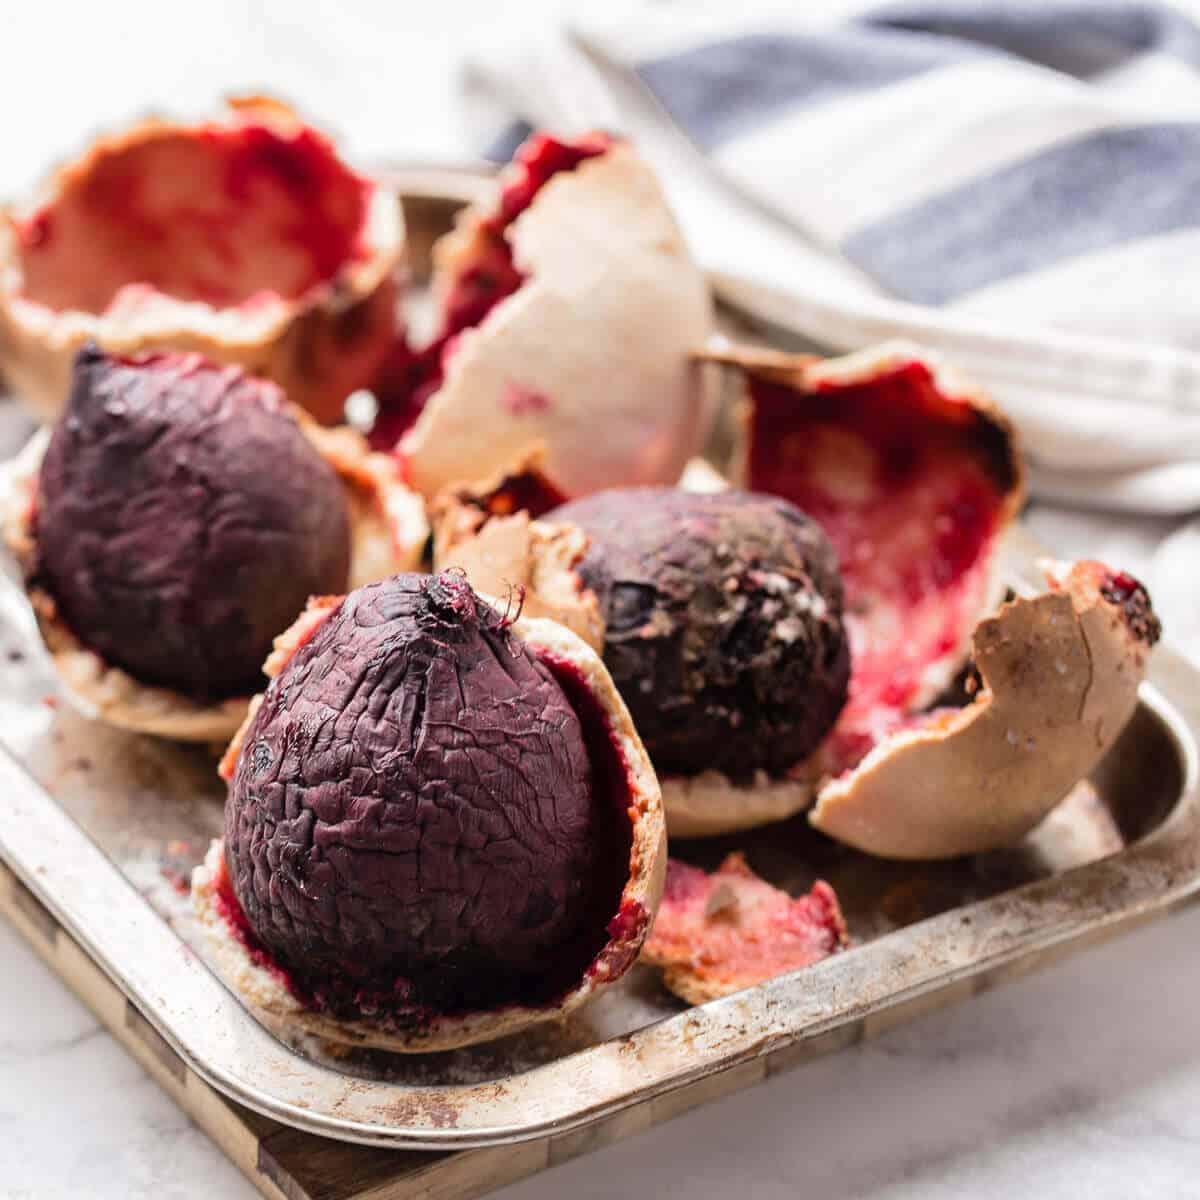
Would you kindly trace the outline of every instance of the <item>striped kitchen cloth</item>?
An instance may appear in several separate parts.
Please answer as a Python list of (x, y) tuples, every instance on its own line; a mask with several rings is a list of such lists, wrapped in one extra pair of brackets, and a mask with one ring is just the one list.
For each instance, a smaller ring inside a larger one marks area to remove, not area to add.
[(1099, 3), (1070, 0), (940, 0), (888, 5), (642, 2), (489, 43), (471, 52), (464, 74), (466, 107), (478, 145), (487, 137), (500, 157), (534, 124), (569, 133), (598, 126), (627, 132), (658, 166), (694, 252), (733, 296), (751, 282), (755, 300), (820, 346), (843, 351), (896, 335), (933, 345), (994, 391), (1019, 423), (1032, 461), (1035, 494), (1096, 508), (1177, 515), (1200, 509), (1200, 142), (1200, 28), (1184, 10), (1150, 3)]

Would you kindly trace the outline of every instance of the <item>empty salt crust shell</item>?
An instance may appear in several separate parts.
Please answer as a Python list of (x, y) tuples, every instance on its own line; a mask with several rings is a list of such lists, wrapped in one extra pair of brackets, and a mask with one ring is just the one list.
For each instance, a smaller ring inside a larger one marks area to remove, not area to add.
[(395, 338), (398, 318), (396, 273), (404, 247), (403, 219), (395, 194), (349, 170), (329, 143), (280, 103), (260, 98), (232, 101), (227, 114), (198, 126), (152, 119), (96, 141), (82, 157), (58, 169), (35, 198), (0, 212), (0, 368), (10, 386), (46, 421), (62, 411), (75, 354), (88, 340), (124, 355), (155, 349), (194, 351), (276, 381), (293, 401), (326, 423), (338, 420), (347, 394), (370, 383)]
[[(102, 722), (130, 730), (183, 741), (224, 742), (239, 728), (247, 710), (249, 697), (204, 704), (170, 688), (146, 685), (80, 643), (59, 615), (53, 598), (42, 589), (33, 586), (28, 592), (41, 634), (56, 671), (67, 690)], [(351, 521), (350, 587), (357, 587), (397, 572), (417, 568), (423, 557), (429, 531), (421, 499), (403, 483), (397, 462), (390, 456), (369, 451), (362, 436), (350, 427), (323, 428), (295, 406), (288, 406), (304, 434), (337, 473), (345, 486)], [(44, 428), (4, 470), (2, 511), (4, 539), (27, 577), (35, 566), (37, 551), (34, 517), (39, 470), (52, 432)]]
[[(545, 444), (544, 472), (565, 495), (577, 495), (611, 485), (672, 482), (705, 441), (715, 414), (715, 398), (701, 386), (692, 356), (712, 331), (712, 309), (705, 277), (690, 257), (652, 169), (627, 145), (617, 142), (570, 170), (551, 175), (505, 233), (523, 282), (455, 340), (440, 384), (400, 443), (411, 484), (428, 497), (461, 480), (482, 478), (503, 470), (534, 441)], [(434, 291), (443, 293), (473, 265), (496, 201), (464, 209), (454, 230), (435, 245)]]
[[(830, 361), (726, 346), (705, 356), (742, 369), (746, 383), (742, 439), (734, 478), (746, 486), (791, 498), (827, 528), (842, 561), (854, 663), (849, 704), (821, 749), (785, 777), (734, 781), (716, 772), (661, 780), (671, 836), (708, 836), (782, 820), (818, 801), (810, 819), (823, 831), (869, 853), (898, 858), (938, 858), (983, 851), (1015, 841), (1040, 821), (1108, 749), (1131, 714), (1157, 625), (1147, 606), (1139, 617), (1099, 563), (1055, 568), (1047, 595), (1015, 599), (980, 624), (1001, 599), (1000, 540), (1022, 503), (1022, 476), (1011, 427), (991, 401), (925, 352), (897, 343)], [(531, 610), (569, 624), (603, 650), (603, 623), (573, 570), (587, 545), (579, 531), (519, 513), (481, 518), (490, 503), (487, 486), (450, 492), (433, 510), (438, 566), (460, 565), (484, 591), (523, 586)], [(984, 685), (964, 709), (920, 714), (955, 679), (973, 649)], [(538, 473), (536, 456), (514, 467), (513, 477)], [(712, 476), (701, 472), (697, 487), (712, 488)]]
[[(192, 903), (207, 938), (217, 970), (269, 1029), (288, 1036), (307, 1035), (338, 1045), (411, 1053), (446, 1050), (511, 1034), (535, 1024), (567, 1015), (619, 980), (635, 960), (662, 896), (667, 866), (666, 834), (660, 789), (645, 749), (603, 663), (585, 642), (554, 622), (522, 616), (511, 623), (513, 634), (535, 650), (573, 666), (598, 703), (626, 766), (632, 838), (628, 879), (622, 892), (619, 911), (641, 911), (650, 919), (631, 927), (609, 927), (609, 940), (578, 984), (554, 1003), (540, 1006), (509, 1005), (501, 1009), (442, 1017), (403, 1033), (365, 1017), (349, 1020), (335, 1018), (304, 1006), (273, 970), (255, 959), (222, 913), (218, 894), (224, 867), (222, 843), (216, 840), (192, 878)], [(275, 640), (275, 650), (264, 666), (264, 673), (273, 679), (340, 603), (341, 597), (316, 598), (291, 628)], [(231, 779), (244, 735), (262, 698), (257, 696), (221, 762), (222, 777)], [(502, 612), (504, 602), (492, 602)]]

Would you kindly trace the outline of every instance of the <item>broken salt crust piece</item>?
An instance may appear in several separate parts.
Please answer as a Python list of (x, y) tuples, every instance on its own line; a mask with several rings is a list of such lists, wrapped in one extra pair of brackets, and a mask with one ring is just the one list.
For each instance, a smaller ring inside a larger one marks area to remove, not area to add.
[(434, 570), (455, 569), (464, 571), (476, 590), (500, 597), (510, 597), (526, 616), (551, 618), (573, 631), (598, 653), (602, 650), (603, 622), (595, 596), (581, 588), (575, 570), (587, 549), (588, 537), (574, 526), (537, 519), (565, 499), (544, 473), (545, 446), (540, 443), (523, 451), (511, 464), (480, 482), (455, 484), (441, 491), (428, 506), (434, 537)]
[(844, 948), (848, 942), (846, 927), (836, 895), (827, 883), (818, 880), (807, 894), (793, 898), (756, 876), (740, 853), (732, 853), (710, 874), (673, 858), (668, 863), (666, 885), (656, 922), (642, 952), (642, 961), (662, 969), (664, 986), (690, 1004), (701, 1004), (817, 962)]
[(1049, 591), (1012, 600), (974, 630), (974, 660), (983, 685), (965, 708), (937, 715), (883, 741), (850, 772), (825, 785), (809, 818), (813, 826), (845, 843), (878, 856), (900, 859), (937, 859), (980, 853), (1012, 844), (1038, 825), (1109, 750), (1133, 713), (1148, 654), (1161, 632), (1144, 588), (1129, 576), (1091, 560), (1071, 564), (1045, 564)]
[[(463, 478), (482, 478), (501, 470), (535, 440), (546, 444), (545, 473), (565, 496), (578, 496), (610, 485), (672, 482), (703, 445), (716, 413), (692, 356), (712, 331), (712, 305), (704, 275), (691, 258), (653, 171), (627, 143), (606, 139), (587, 146), (588, 154), (545, 179), (535, 190), (515, 188), (512, 203), (522, 205), (514, 219), (504, 208), (508, 195), (463, 210), (455, 229), (435, 246), (435, 289), (452, 308), (457, 284), (474, 272), (493, 277), (504, 294), (439, 348), (436, 374), (398, 445), (410, 484), (429, 498)], [(519, 152), (513, 171), (536, 170), (538, 155), (573, 149), (537, 134)], [(478, 260), (498, 218), (504, 220), (502, 239), (512, 254), (506, 269)]]

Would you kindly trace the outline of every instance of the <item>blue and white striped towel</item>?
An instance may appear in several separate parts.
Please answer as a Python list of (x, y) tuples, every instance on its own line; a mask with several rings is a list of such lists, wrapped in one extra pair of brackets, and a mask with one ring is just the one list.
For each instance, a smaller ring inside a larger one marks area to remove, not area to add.
[(718, 5), (643, 4), (490, 45), (473, 53), (465, 75), (473, 131), (512, 143), (532, 123), (568, 132), (599, 126), (627, 131), (659, 166), (690, 241), (699, 258), (735, 291), (739, 277), (769, 289), (779, 312), (821, 346), (845, 350), (901, 334), (937, 347), (995, 392), (1023, 428), (1037, 494), (1098, 508), (1180, 515), (1200, 509), (1200, 61), (1200, 28), (1179, 10), (1151, 3), (1098, 3), (1075, 0), (935, 0), (887, 5), (722, 2)]

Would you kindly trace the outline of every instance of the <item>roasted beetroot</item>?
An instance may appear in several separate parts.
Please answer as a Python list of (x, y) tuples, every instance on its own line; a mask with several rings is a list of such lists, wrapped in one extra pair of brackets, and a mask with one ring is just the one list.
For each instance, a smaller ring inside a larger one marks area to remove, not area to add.
[(602, 715), (585, 707), (583, 688), (569, 666), (542, 658), (510, 629), (508, 617), (479, 600), (459, 574), (401, 575), (353, 592), (317, 622), (271, 685), (239, 740), (226, 811), (225, 860), (229, 882), (252, 939), (262, 946), (308, 1007), (347, 1020), (387, 1018), (391, 1028), (417, 1026), (447, 1014), (551, 1002), (576, 986), (608, 943), (631, 867), (631, 792)]
[(832, 726), (846, 698), (850, 655), (842, 619), (842, 585), (833, 549), (820, 528), (795, 506), (780, 499), (736, 491), (704, 495), (668, 488), (613, 489), (567, 504), (547, 514), (546, 521), (574, 523), (592, 539), (577, 573), (598, 598), (605, 625), (603, 656), (659, 772), (692, 774), (709, 768), (742, 777), (758, 768), (781, 772), (809, 755)]
[(142, 683), (168, 687), (199, 700), (251, 694), (261, 685), (261, 666), (275, 635), (285, 629), (311, 594), (341, 591), (346, 587), (350, 557), (350, 528), (345, 492), (334, 470), (305, 438), (276, 387), (194, 355), (158, 355), (136, 360), (110, 356), (89, 345), (77, 357), (67, 408), (50, 441), (42, 466), (34, 515), (37, 552), (33, 578), (53, 599), (62, 620), (80, 641)]

